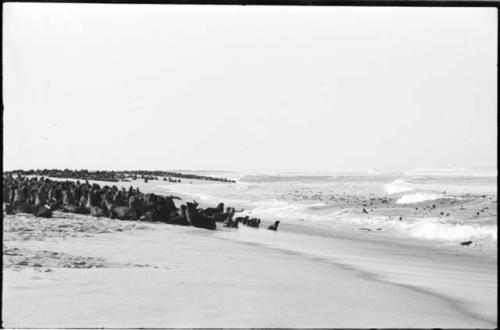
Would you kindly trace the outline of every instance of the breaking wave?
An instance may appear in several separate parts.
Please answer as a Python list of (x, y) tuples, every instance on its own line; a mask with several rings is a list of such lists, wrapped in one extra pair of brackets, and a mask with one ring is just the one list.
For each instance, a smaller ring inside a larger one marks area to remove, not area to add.
[(385, 217), (370, 217), (368, 218), (354, 217), (348, 214), (339, 214), (337, 220), (345, 224), (349, 224), (357, 226), (367, 226), (373, 229), (380, 227), (387, 229), (391, 229), (401, 234), (420, 239), (442, 241), (457, 241), (487, 239), (497, 241), (497, 226), (493, 224), (475, 224), (453, 223), (437, 218), (422, 218), (412, 221), (406, 221), (390, 220)]
[(411, 191), (415, 189), (415, 187), (409, 183), (402, 179), (397, 179), (392, 182), (384, 186), (384, 190), (385, 190), (387, 194), (395, 194), (397, 193)]
[(411, 223), (404, 223), (399, 222), (398, 225), (403, 231), (408, 233), (412, 237), (435, 240), (445, 240), (449, 241), (475, 239), (482, 238), (489, 238), (497, 241), (497, 226), (493, 225), (480, 225), (451, 223), (446, 223), (434, 218), (425, 218)]
[(412, 193), (414, 194), (410, 194), (404, 195), (395, 202), (398, 204), (408, 204), (419, 203), (424, 201), (435, 200), (439, 199), (444, 197), (440, 194), (430, 193)]

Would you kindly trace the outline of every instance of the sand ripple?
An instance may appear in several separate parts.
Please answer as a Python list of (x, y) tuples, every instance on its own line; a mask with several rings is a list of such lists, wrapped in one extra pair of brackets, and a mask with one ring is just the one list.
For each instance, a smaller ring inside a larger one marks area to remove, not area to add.
[[(4, 245), (3, 248), (3, 258), (4, 268), (36, 267), (51, 267), (74, 268), (99, 268), (108, 266), (112, 266), (101, 258), (78, 256), (60, 252), (52, 251), (37, 251), (21, 248), (10, 248)], [(50, 268), (44, 270), (50, 272)]]
[(41, 271), (50, 272), (54, 268), (72, 268), (81, 269), (111, 267), (152, 267), (146, 264), (124, 264), (110, 263), (101, 258), (89, 256), (80, 256), (54, 251), (28, 249), (18, 245), (20, 241), (43, 241), (47, 239), (64, 239), (80, 237), (90, 237), (101, 234), (122, 232), (136, 230), (147, 230), (152, 229), (147, 224), (129, 221), (122, 221), (76, 214), (66, 213), (56, 211), (52, 218), (39, 218), (29, 214), (4, 215), (3, 224), (4, 241), (3, 248), (3, 267), (17, 270), (28, 267)]
[(93, 236), (96, 234), (148, 229), (150, 228), (145, 224), (129, 221), (114, 220), (106, 218), (98, 218), (90, 216), (55, 211), (52, 218), (39, 218), (29, 214), (5, 215), (3, 223), (4, 227), (4, 241), (29, 240), (43, 240), (47, 238), (61, 238)]

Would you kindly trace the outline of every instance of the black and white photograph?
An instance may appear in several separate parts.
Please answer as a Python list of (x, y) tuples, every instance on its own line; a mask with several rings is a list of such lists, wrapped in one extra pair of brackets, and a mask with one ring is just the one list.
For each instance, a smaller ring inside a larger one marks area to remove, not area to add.
[(2, 4), (3, 206), (2, 328), (496, 328), (498, 301), (497, 255), (498, 9), (487, 5), (335, 5), (274, 5), (212, 4), (70, 3), (50, 2), (6, 2)]

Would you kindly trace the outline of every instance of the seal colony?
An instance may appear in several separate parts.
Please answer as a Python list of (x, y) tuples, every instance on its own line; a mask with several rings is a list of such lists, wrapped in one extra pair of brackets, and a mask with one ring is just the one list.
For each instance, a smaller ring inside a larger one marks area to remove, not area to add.
[[(251, 227), (258, 228), (260, 224), (260, 218), (234, 217), (236, 210), (231, 207), (224, 208), (224, 204), (220, 202), (216, 208), (200, 208), (196, 201), (188, 202), (177, 207), (173, 201), (182, 199), (176, 195), (165, 196), (152, 193), (143, 193), (137, 188), (130, 186), (128, 190), (124, 188), (119, 189), (116, 185), (111, 186), (105, 185), (91, 184), (86, 180), (82, 183), (78, 181), (55, 181), (42, 177), (32, 177), (22, 176), (26, 173), (35, 173), (44, 171), (23, 171), (17, 173), (16, 177), (11, 173), (4, 173), (3, 178), (3, 209), (5, 214), (24, 213), (32, 214), (37, 217), (48, 218), (52, 217), (53, 211), (58, 210), (69, 213), (90, 215), (96, 217), (108, 217), (112, 219), (157, 222), (186, 226), (192, 226), (212, 230), (217, 229), (216, 222), (220, 222), (225, 227), (238, 228), (239, 223)], [(83, 170), (74, 172), (74, 176), (81, 177), (80, 173), (88, 173)], [(108, 178), (107, 172), (99, 172), (105, 174), (100, 178)], [(51, 174), (62, 175), (52, 170)]]
[(131, 179), (136, 180), (140, 178), (146, 181), (151, 180), (159, 180), (159, 176), (164, 177), (162, 181), (177, 182), (181, 182), (181, 179), (191, 179), (231, 183), (235, 183), (236, 181), (225, 178), (198, 175), (167, 171), (148, 171), (144, 170), (126, 171), (90, 171), (85, 169), (79, 170), (73, 170), (65, 169), (63, 170), (53, 169), (35, 170), (13, 170), (6, 173), (16, 173), (19, 175), (32, 175), (59, 178), (68, 178), (84, 180), (105, 181), (114, 182), (123, 181), (127, 182)]
[[(476, 241), (453, 249), (453, 254), (430, 246), (397, 241), (373, 224), (367, 231), (314, 228), (306, 216), (304, 225), (289, 223), (279, 214), (286, 211), (277, 209), (275, 214), (260, 214), (227, 193), (224, 203), (209, 205), (193, 202), (189, 196), (221, 196), (206, 190), (238, 190), (236, 184), (172, 184), (170, 193), (163, 182), (141, 183), (103, 183), (76, 179), (52, 178), (3, 173), (4, 210), (16, 214), (4, 216), (4, 314), (6, 327), (162, 327), (221, 327), (226, 326), (275, 327), (362, 327), (370, 323), (382, 328), (397, 325), (404, 327), (490, 327), (496, 325), (496, 259), (476, 258), (481, 251), (472, 249)], [(363, 206), (365, 196), (355, 199), (343, 194), (342, 207), (351, 202), (360, 216), (376, 213), (379, 201)], [(259, 226), (265, 230), (243, 228), (212, 231), (194, 227), (213, 229), (214, 222), (216, 227)], [(399, 218), (402, 206), (393, 201), (399, 197), (392, 196), (386, 200), (397, 209), (390, 211)], [(262, 219), (243, 217), (241, 206)], [(430, 212), (444, 211), (439, 201), (427, 201), (437, 205)], [(272, 313), (278, 304), (284, 312)], [(258, 313), (245, 313), (248, 308), (255, 308)], [(306, 307), (297, 310), (297, 301)], [(136, 221), (117, 221), (122, 217)], [(188, 218), (194, 212), (200, 217)], [(404, 213), (403, 223), (410, 214)], [(271, 190), (265, 185), (261, 191)]]

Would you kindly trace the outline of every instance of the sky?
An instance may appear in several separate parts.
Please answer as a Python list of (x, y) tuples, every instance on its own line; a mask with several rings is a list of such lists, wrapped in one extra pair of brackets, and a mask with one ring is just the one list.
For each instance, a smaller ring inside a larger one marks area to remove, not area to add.
[(3, 25), (4, 169), (55, 168), (84, 168), (96, 170), (155, 169), (270, 171), (386, 170), (421, 168), (466, 168), (497, 169), (497, 13), (495, 8), (329, 7), (230, 6), (5, 3), (3, 10)]

